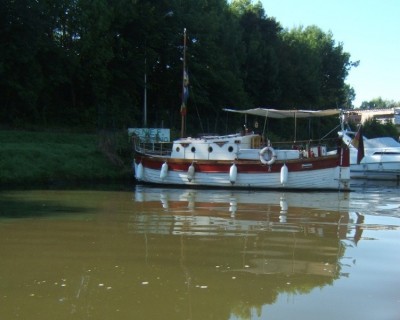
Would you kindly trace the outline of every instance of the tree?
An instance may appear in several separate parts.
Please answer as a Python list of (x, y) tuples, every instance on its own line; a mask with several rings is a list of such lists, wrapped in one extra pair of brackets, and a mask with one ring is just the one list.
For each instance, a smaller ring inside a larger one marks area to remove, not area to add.
[(347, 100), (345, 80), (351, 67), (356, 67), (359, 62), (351, 62), (349, 54), (343, 51), (342, 43), (336, 44), (331, 33), (325, 33), (316, 26), (311, 26), (305, 28), (301, 27), (284, 31), (282, 35), (283, 40), (281, 50), (281, 64), (284, 66), (281, 75), (281, 80), (283, 84), (283, 92), (282, 100), (285, 106), (303, 105), (311, 108), (334, 107), (340, 107), (346, 104)]
[(352, 109), (354, 108), (353, 101), (355, 100), (356, 96), (356, 94), (354, 88), (347, 84), (344, 85), (344, 89), (346, 100), (346, 101), (343, 106), (344, 109)]
[(243, 80), (243, 85), (245, 90), (248, 94), (252, 104), (258, 106), (263, 106), (275, 103), (278, 97), (279, 87), (277, 81), (279, 70), (279, 61), (276, 51), (277, 44), (279, 41), (279, 33), (282, 27), (273, 19), (267, 18), (260, 2), (254, 5), (248, 0), (237, 0), (232, 2), (231, 7), (232, 12), (238, 17), (242, 30), (242, 45), (244, 57), (241, 68), (241, 77)]
[(380, 97), (367, 101), (363, 101), (360, 107), (360, 109), (380, 109), (395, 108), (399, 108), (400, 106), (400, 102), (391, 101), (387, 100), (384, 100)]
[(382, 124), (378, 122), (375, 118), (371, 118), (364, 122), (363, 127), (363, 133), (366, 137), (370, 138), (383, 137), (391, 137), (397, 140), (399, 135), (398, 131), (396, 127), (393, 123), (388, 123)]
[(41, 15), (41, 5), (35, 1), (25, 0), (23, 1), (5, 1), (1, 7), (0, 14), (1, 25), (0, 30), (0, 94), (1, 115), (2, 121), (12, 124), (20, 124), (28, 119), (35, 121), (40, 118), (40, 112), (38, 109), (37, 103), (43, 80), (40, 63), (37, 59), (41, 46), (46, 40), (44, 35), (46, 28), (45, 21), (40, 19)]
[[(89, 129), (111, 129), (142, 125), (145, 86), (144, 75), (147, 79), (148, 122), (150, 126), (180, 127), (180, 114), (182, 75), (182, 34), (185, 27), (188, 34), (187, 64), (189, 73), (188, 132), (195, 134), (200, 131), (215, 132), (227, 132), (227, 114), (221, 112), (223, 107), (273, 106), (279, 108), (313, 108), (350, 107), (355, 92), (344, 83), (349, 70), (358, 64), (352, 62), (340, 43), (336, 44), (331, 34), (323, 32), (315, 26), (284, 31), (276, 20), (268, 17), (259, 1), (243, 0), (226, 1), (170, 0), (122, 0), (118, 1), (98, 0), (22, 0), (8, 1), (0, 9), (0, 113), (2, 122), (13, 125), (77, 126)], [(235, 129), (239, 122), (228, 121)]]

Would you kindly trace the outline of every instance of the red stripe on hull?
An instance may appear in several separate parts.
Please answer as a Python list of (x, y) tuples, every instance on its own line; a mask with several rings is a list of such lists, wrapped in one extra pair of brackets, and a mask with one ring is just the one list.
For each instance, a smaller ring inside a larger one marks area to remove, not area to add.
[(189, 167), (193, 162), (196, 172), (211, 173), (228, 172), (232, 164), (235, 163), (239, 173), (251, 173), (280, 172), (280, 171), (284, 163), (288, 168), (289, 172), (298, 172), (318, 170), (329, 168), (334, 168), (338, 166), (349, 167), (349, 151), (346, 147), (342, 149), (343, 155), (331, 156), (283, 161), (277, 161), (271, 165), (263, 165), (260, 161), (246, 160), (225, 161), (221, 160), (194, 160), (177, 159), (153, 157), (142, 155), (136, 155), (135, 160), (137, 164), (142, 162), (143, 167), (158, 170), (160, 170), (163, 163), (167, 162), (169, 171), (176, 171), (187, 172)]

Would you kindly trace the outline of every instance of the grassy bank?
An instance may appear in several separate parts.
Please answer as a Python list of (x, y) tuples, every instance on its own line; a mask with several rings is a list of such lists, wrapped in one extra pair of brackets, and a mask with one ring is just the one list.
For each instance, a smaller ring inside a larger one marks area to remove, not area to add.
[(127, 135), (122, 133), (118, 135), (103, 134), (99, 135), (93, 134), (87, 134), (44, 132), (10, 131), (0, 131), (0, 187), (17, 186), (44, 185), (53, 185), (69, 183), (91, 183), (113, 181), (129, 181), (132, 176), (130, 162), (130, 146), (127, 139)]

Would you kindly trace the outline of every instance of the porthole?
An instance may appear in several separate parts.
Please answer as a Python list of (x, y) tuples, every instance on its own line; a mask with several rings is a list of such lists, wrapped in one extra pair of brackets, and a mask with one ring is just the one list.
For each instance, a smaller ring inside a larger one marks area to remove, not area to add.
[(228, 150), (229, 152), (233, 152), (234, 148), (231, 146), (229, 146)]
[(208, 148), (208, 152), (211, 153), (213, 152), (213, 149), (210, 145)]
[(196, 149), (195, 147), (192, 147), (191, 150), (192, 153), (195, 153)]
[(176, 147), (176, 152), (179, 152), (180, 150), (180, 148), (178, 147)]

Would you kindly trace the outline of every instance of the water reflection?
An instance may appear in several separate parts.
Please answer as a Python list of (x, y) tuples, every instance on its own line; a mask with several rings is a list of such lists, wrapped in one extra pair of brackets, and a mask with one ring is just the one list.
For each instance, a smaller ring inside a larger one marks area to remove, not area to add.
[[(135, 234), (142, 234), (151, 239), (146, 244), (146, 255), (150, 261), (158, 261), (157, 257), (162, 255), (153, 242), (171, 241), (176, 243), (178, 252), (174, 259), (179, 260), (186, 277), (185, 282), (188, 291), (197, 296), (191, 302), (198, 306), (198, 301), (206, 299), (208, 307), (214, 306), (217, 311), (223, 293), (224, 304), (229, 304), (229, 310), (220, 310), (221, 319), (227, 319), (229, 313), (248, 316), (253, 308), (259, 309), (262, 305), (273, 303), (278, 294), (285, 292), (299, 294), (310, 292), (314, 288), (329, 285), (342, 276), (340, 260), (344, 255), (346, 247), (341, 240), (346, 239), (356, 244), (361, 237), (362, 230), (359, 225), (364, 217), (359, 214), (349, 215), (349, 195), (345, 193), (295, 193), (230, 191), (216, 190), (186, 190), (137, 187), (134, 200), (141, 203), (152, 204), (150, 208), (159, 207), (163, 213), (141, 210), (131, 217), (130, 231)], [(207, 289), (207, 293), (198, 291), (199, 287)], [(171, 252), (171, 247), (164, 248), (166, 252)]]
[[(343, 279), (350, 283), (355, 264), (354, 249), (372, 238), (363, 233), (378, 230), (377, 225), (370, 225), (365, 220), (365, 208), (394, 207), (398, 198), (392, 193), (385, 202), (374, 193), (366, 196), (360, 193), (297, 193), (169, 189), (138, 186), (133, 192), (75, 191), (32, 191), (2, 192), (1, 198), (12, 204), (13, 211), (20, 213), (17, 220), (8, 215), (0, 218), (0, 303), (0, 318), (11, 319), (174, 319), (258, 319), (266, 306), (276, 306), (281, 295), (308, 297), (314, 289), (332, 288)], [(377, 267), (376, 252), (373, 257), (372, 273), (359, 275), (360, 279), (379, 278), (375, 270), (384, 264), (387, 275), (395, 273), (388, 267), (399, 265), (388, 259), (381, 258)], [(353, 315), (357, 294), (349, 297), (348, 307), (329, 314), (337, 320), (345, 312)], [(301, 306), (308, 309), (316, 308), (314, 300), (310, 299)], [(29, 214), (44, 206), (47, 214)], [(399, 242), (393, 241), (380, 248), (398, 247)], [(336, 295), (342, 300), (345, 293), (339, 287)], [(299, 318), (295, 309), (287, 318)], [(357, 281), (357, 286), (368, 285), (369, 281)], [(317, 318), (327, 318), (322, 310)]]
[[(153, 188), (138, 186), (135, 193), (135, 201), (140, 203), (144, 202), (151, 203), (164, 211), (165, 215), (154, 214), (144, 211), (135, 216), (135, 232), (142, 232), (142, 227), (145, 232), (178, 235), (182, 233), (186, 235), (204, 235), (237, 236), (250, 235), (255, 236), (262, 232), (270, 231), (291, 232), (311, 234), (318, 234), (321, 238), (326, 233), (338, 233), (338, 239), (346, 238), (350, 219), (352, 223), (354, 217), (349, 217), (349, 193), (296, 193), (233, 191), (215, 190), (171, 189)], [(356, 220), (361, 219), (362, 215), (356, 214)]]

